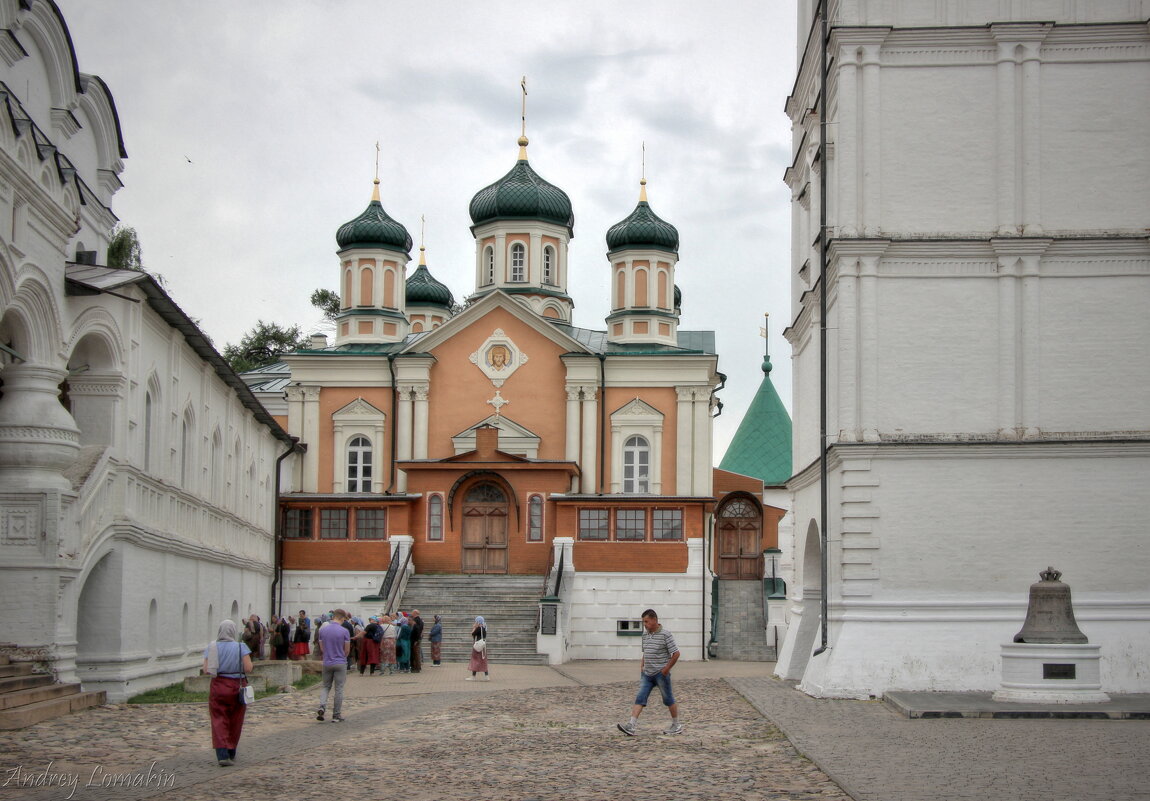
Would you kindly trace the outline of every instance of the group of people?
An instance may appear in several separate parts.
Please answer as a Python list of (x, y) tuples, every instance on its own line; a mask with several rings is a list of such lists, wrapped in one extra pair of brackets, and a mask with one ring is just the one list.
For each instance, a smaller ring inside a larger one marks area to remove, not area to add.
[[(361, 676), (370, 667), (369, 675), (420, 670), (423, 623), (419, 611), (369, 617), (367, 623), (339, 608), (319, 617), (313, 633), (316, 654), (322, 661), (322, 684), (316, 719), (324, 722), (328, 700), (332, 698), (332, 722), (343, 722), (342, 705), (347, 673), (358, 665)], [(209, 710), (213, 746), (220, 767), (233, 765), (246, 711), (246, 676), (252, 672), (252, 657), (263, 643), (249, 636), (260, 631), (259, 617), (254, 615), (245, 622), (243, 637), (232, 620), (221, 621), (216, 640), (204, 650), (203, 671), (212, 677), (209, 696)], [(664, 734), (683, 733), (671, 684), (671, 670), (681, 655), (673, 635), (662, 627), (654, 610), (648, 609), (642, 613), (643, 631), (639, 687), (628, 722), (617, 725), (619, 730), (630, 737), (638, 734), (638, 721), (652, 690), (657, 688), (672, 720)], [(307, 655), (312, 626), (303, 609), (297, 618), (272, 618), (272, 645), (277, 653), (290, 636), (294, 658)], [(489, 680), (487, 649), (488, 628), (482, 615), (475, 618), (471, 633), (473, 645), (468, 664), (469, 680), (476, 680), (480, 671)], [(442, 621), (438, 614), (428, 635), (433, 666), (441, 666)]]

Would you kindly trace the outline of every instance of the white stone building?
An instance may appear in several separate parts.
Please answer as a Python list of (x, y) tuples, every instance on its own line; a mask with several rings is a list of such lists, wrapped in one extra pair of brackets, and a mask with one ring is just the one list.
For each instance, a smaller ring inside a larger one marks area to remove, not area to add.
[[(793, 320), (786, 334), (794, 349), (794, 491), (797, 580), (791, 589), (790, 629), (776, 670), (815, 696), (868, 697), (889, 689), (992, 690), (1000, 680), (1000, 647), (1022, 627), (1029, 586), (1048, 564), (1064, 571), (1082, 631), (1102, 648), (1102, 686), (1113, 693), (1150, 690), (1150, 348), (1150, 32), (1147, 0), (898, 3), (878, 0), (830, 0), (826, 95), (820, 98), (820, 3), (799, 0), (799, 73), (787, 107), (794, 131), (794, 161), (785, 178), (793, 193)], [(820, 509), (820, 389), (826, 387), (827, 507), (825, 530)], [(820, 281), (820, 206), (826, 198), (826, 274)], [(821, 627), (821, 553), (825, 545), (827, 626)], [(826, 336), (825, 383), (820, 380), (820, 330)]]
[(54, 673), (63, 681), (81, 680), (86, 690), (105, 689), (113, 701), (194, 671), (220, 620), (269, 609), (272, 578), (277, 460), (293, 444), (160, 285), (146, 273), (103, 267), (115, 218), (111, 205), (126, 154), (112, 97), (101, 79), (78, 72), (67, 26), (52, 2), (0, 0), (0, 366), (0, 652)]

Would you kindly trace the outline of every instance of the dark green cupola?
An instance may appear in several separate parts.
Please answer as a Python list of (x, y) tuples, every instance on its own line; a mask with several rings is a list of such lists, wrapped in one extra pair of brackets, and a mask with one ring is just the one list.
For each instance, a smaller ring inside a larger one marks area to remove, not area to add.
[(652, 211), (647, 200), (644, 180), (639, 203), (628, 217), (612, 226), (607, 232), (606, 239), (609, 253), (626, 248), (653, 249), (677, 253), (679, 241), (678, 232), (675, 226), (663, 220)]
[(498, 220), (537, 220), (565, 226), (570, 234), (573, 229), (574, 219), (570, 199), (564, 191), (543, 179), (529, 165), (526, 155), (526, 136), (520, 138), (520, 157), (514, 167), (501, 179), (477, 192), (470, 203), (469, 211), (474, 226)]
[(390, 217), (381, 205), (379, 194), (379, 183), (378, 178), (375, 182), (372, 199), (365, 211), (355, 218), (343, 224), (337, 231), (336, 238), (340, 250), (355, 248), (385, 248), (410, 253), (413, 241), (408, 231), (402, 224)]
[(413, 305), (434, 305), (450, 309), (454, 303), (454, 298), (449, 288), (432, 276), (425, 263), (424, 248), (420, 247), (420, 262), (416, 270), (406, 279), (406, 302), (409, 307)]

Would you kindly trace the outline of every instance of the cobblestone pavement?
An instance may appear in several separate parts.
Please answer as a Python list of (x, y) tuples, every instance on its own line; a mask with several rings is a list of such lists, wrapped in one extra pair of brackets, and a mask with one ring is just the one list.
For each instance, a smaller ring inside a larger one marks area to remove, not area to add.
[(814, 761), (858, 801), (1129, 801), (1150, 799), (1150, 721), (936, 719), (915, 721), (899, 715), (880, 702), (811, 699), (781, 681), (761, 678), (732, 678), (729, 683), (784, 731), (796, 748)]
[[(343, 724), (315, 722), (316, 691), (264, 698), (249, 710), (235, 768), (217, 768), (210, 750), (205, 705), (110, 705), (0, 736), (0, 799), (130, 799), (160, 797), (190, 801), (231, 798), (329, 799), (334, 792), (348, 797), (499, 801), (677, 798), (689, 800), (722, 798), (848, 801), (848, 796), (812, 763), (796, 753), (782, 734), (720, 677), (724, 675), (764, 676), (769, 667), (761, 663), (681, 663), (674, 675), (687, 733), (673, 737), (660, 734), (669, 719), (660, 705), (652, 705), (640, 720), (640, 737), (626, 738), (614, 726), (625, 718), (634, 694), (637, 663), (576, 663), (555, 668), (494, 666), (491, 682), (466, 682), (461, 665), (426, 670), (418, 675), (349, 678)], [(74, 786), (39, 788), (19, 787), (20, 779), (41, 774), (62, 778)]]

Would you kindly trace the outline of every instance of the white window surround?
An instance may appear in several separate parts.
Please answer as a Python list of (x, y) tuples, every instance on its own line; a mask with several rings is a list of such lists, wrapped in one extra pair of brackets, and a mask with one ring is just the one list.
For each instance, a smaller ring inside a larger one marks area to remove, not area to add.
[(624, 460), (623, 455), (625, 442), (635, 435), (644, 438), (649, 446), (649, 461), (648, 494), (662, 495), (661, 467), (662, 437), (664, 414), (640, 399), (636, 398), (611, 414), (611, 493), (623, 493)]
[(488, 285), (493, 284), (495, 280), (495, 267), (494, 250), (491, 246), (487, 246), (483, 252), (483, 268), (484, 272), (483, 279), (483, 284)]
[(346, 465), (345, 478), (348, 491), (359, 492), (370, 492), (372, 488), (372, 478), (363, 474), (368, 473), (374, 476), (374, 454), (375, 448), (371, 439), (360, 434), (355, 434), (346, 446), (349, 459)]
[(623, 493), (649, 493), (650, 485), (650, 456), (651, 450), (649, 441), (645, 438), (637, 435), (632, 435), (625, 440), (623, 450)]
[(542, 282), (546, 285), (553, 285), (556, 283), (555, 276), (555, 253), (554, 248), (549, 245), (543, 248), (543, 269)]
[(366, 437), (372, 444), (372, 478), (371, 491), (378, 493), (383, 491), (383, 472), (381, 468), (381, 448), (378, 443), (383, 443), (386, 419), (386, 414), (360, 397), (332, 414), (332, 418), (336, 451), (333, 461), (333, 492), (339, 493), (347, 491), (346, 473), (348, 464), (348, 451), (350, 443), (358, 436)]
[[(543, 496), (537, 493), (533, 493), (528, 496), (527, 507), (528, 513), (527, 542), (532, 543), (541, 543), (545, 541), (545, 513), (546, 505), (544, 501)], [(533, 533), (535, 533), (535, 517), (536, 509), (538, 516), (538, 536), (533, 538)]]

